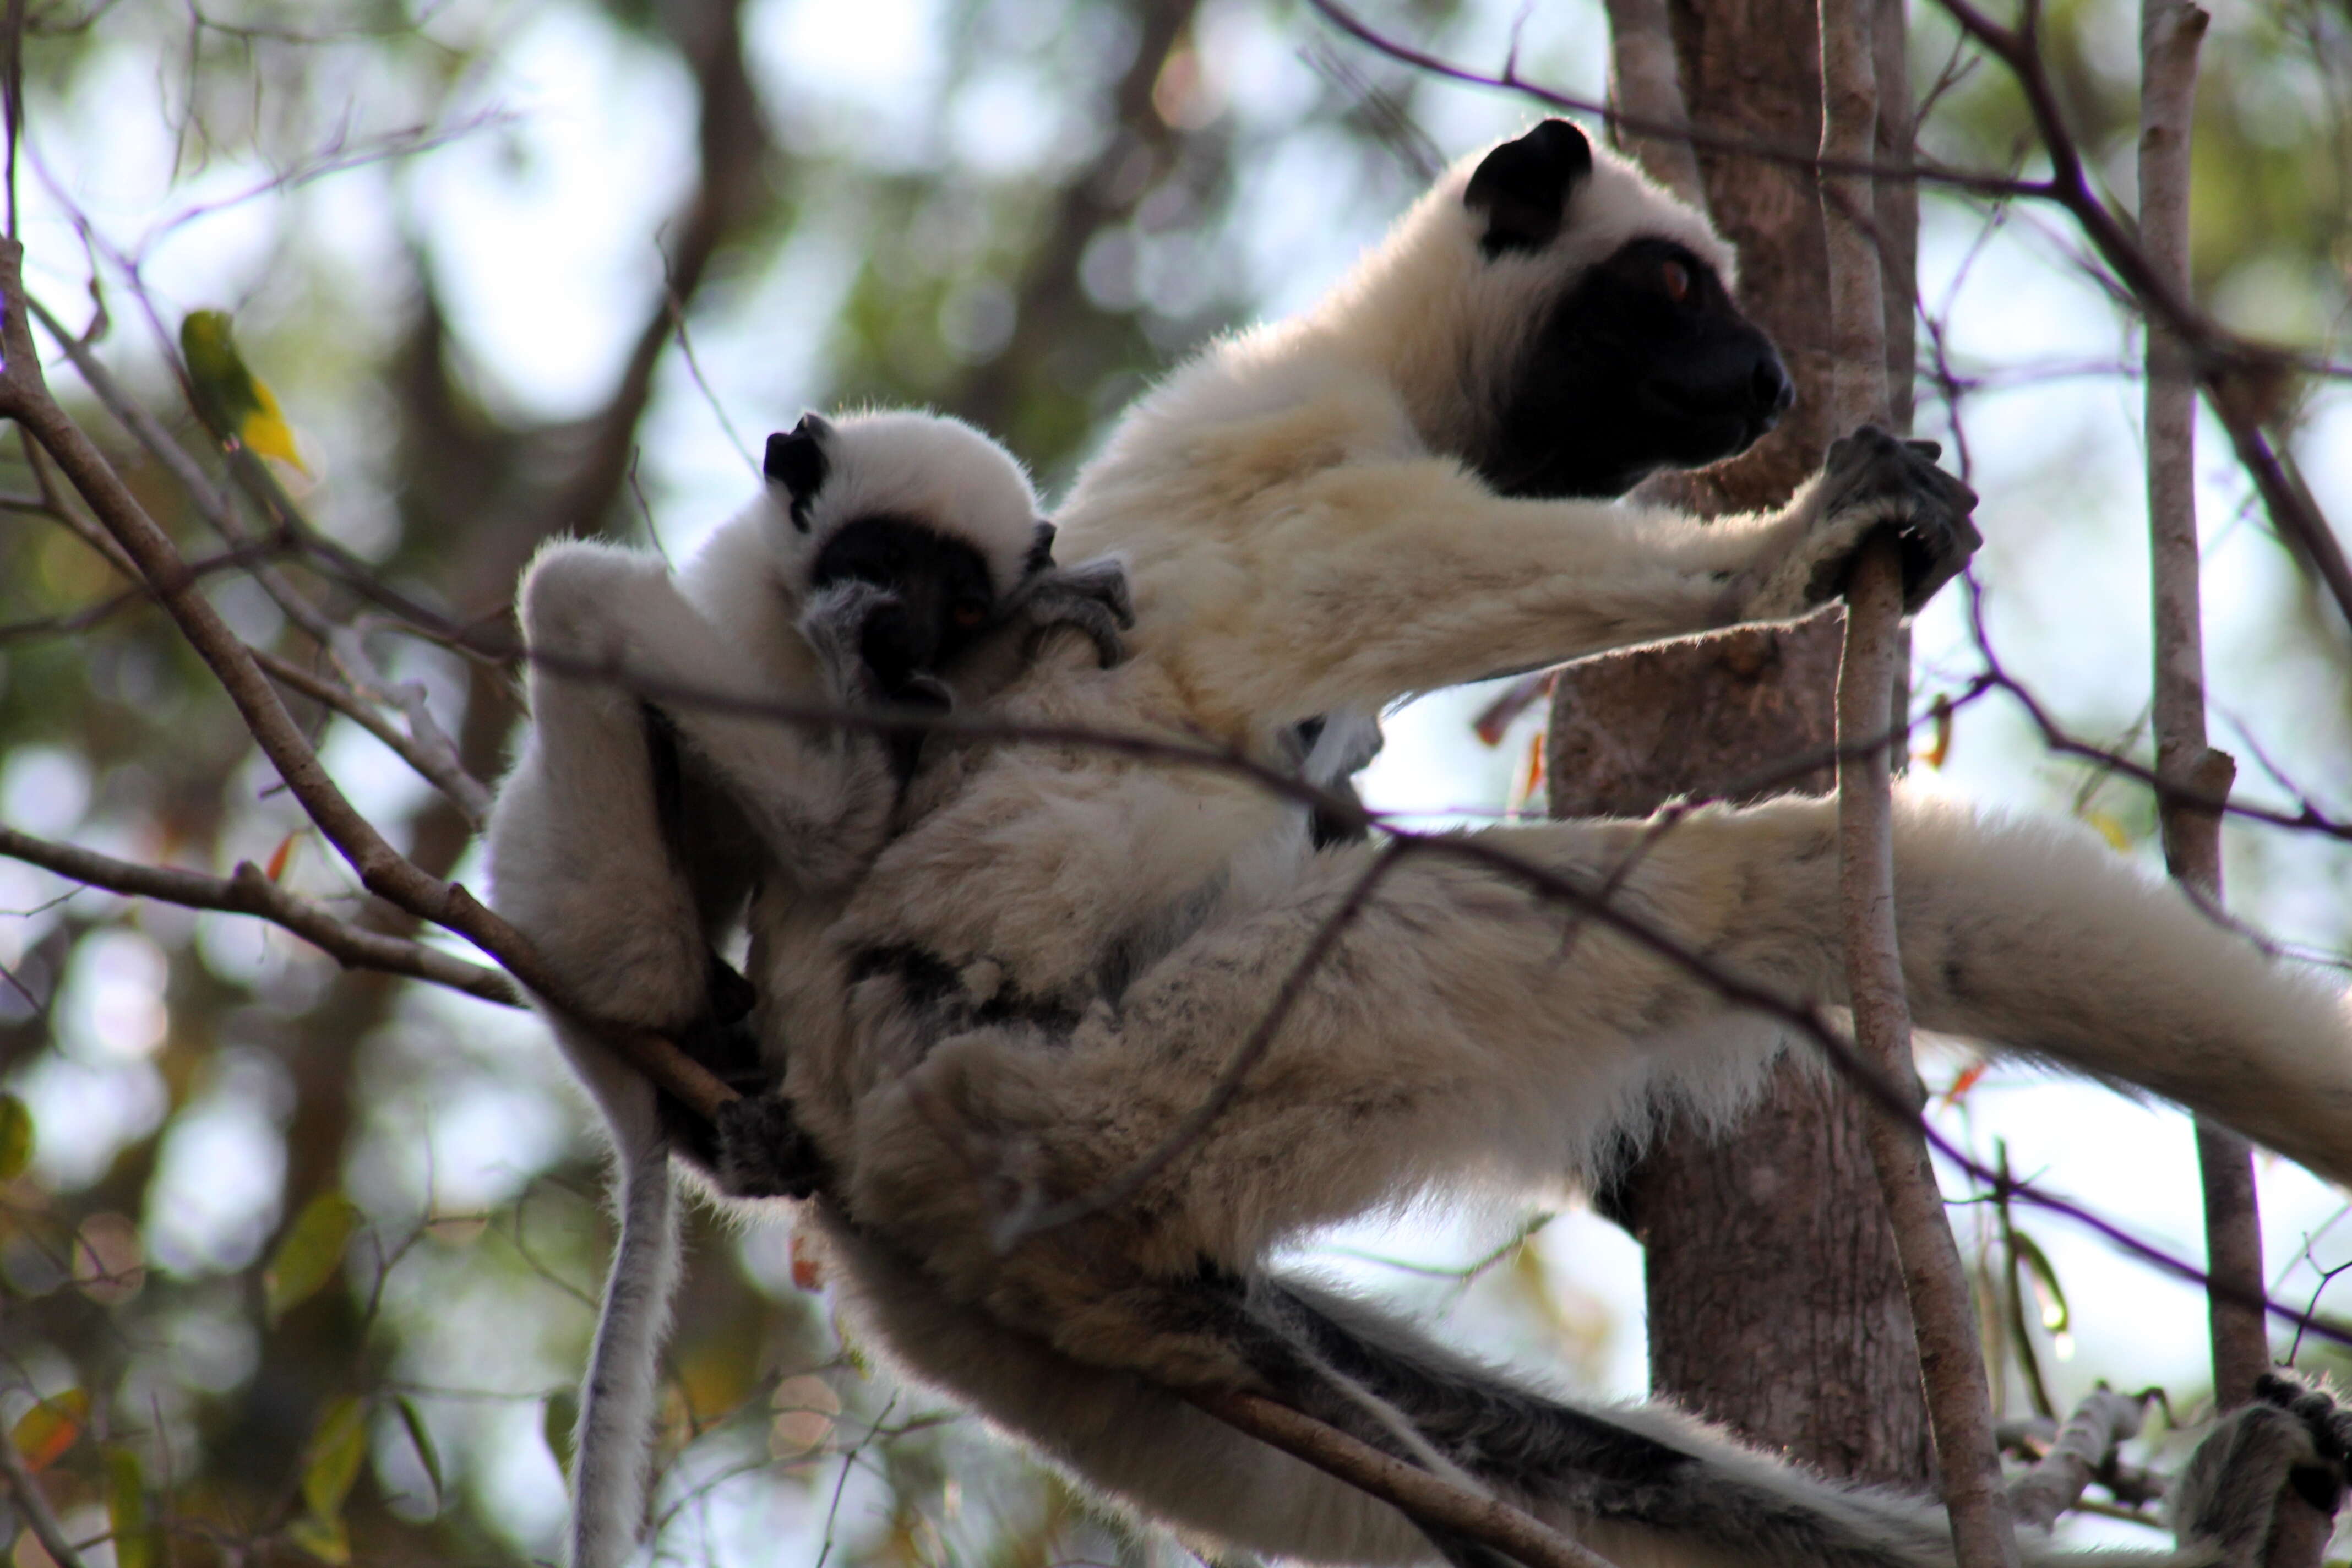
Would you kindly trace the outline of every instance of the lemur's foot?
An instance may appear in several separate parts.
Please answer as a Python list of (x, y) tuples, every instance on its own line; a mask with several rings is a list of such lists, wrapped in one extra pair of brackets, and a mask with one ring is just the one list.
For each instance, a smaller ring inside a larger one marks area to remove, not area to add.
[(2352, 1412), (2325, 1387), (2305, 1382), (2289, 1372), (2272, 1371), (2257, 1380), (2256, 1398), (2291, 1415), (2301, 1424), (2312, 1447), (2308, 1460), (2290, 1467), (2287, 1482), (2312, 1507), (2331, 1517), (2340, 1505), (2352, 1463)]
[(1115, 558), (1106, 558), (1066, 568), (1052, 567), (1033, 575), (1024, 585), (1013, 608), (1030, 620), (1032, 643), (1058, 627), (1070, 626), (1082, 632), (1094, 643), (1101, 667), (1110, 668), (1126, 658), (1126, 649), (1121, 633), (1135, 623), (1131, 594), (1123, 564)]
[(778, 1094), (742, 1098), (721, 1107), (717, 1122), (717, 1181), (722, 1191), (732, 1196), (750, 1198), (808, 1198), (824, 1185), (824, 1166), (818, 1150), (792, 1115), (790, 1102)]
[(2290, 1373), (2273, 1371), (2258, 1380), (2255, 1401), (2225, 1415), (2196, 1448), (2172, 1488), (2169, 1507), (2180, 1542), (2220, 1568), (2260, 1568), (2284, 1507), (2293, 1509), (2288, 1493), (2331, 1520), (2343, 1500), (2347, 1462), (2352, 1460), (2352, 1414), (2329, 1392)]

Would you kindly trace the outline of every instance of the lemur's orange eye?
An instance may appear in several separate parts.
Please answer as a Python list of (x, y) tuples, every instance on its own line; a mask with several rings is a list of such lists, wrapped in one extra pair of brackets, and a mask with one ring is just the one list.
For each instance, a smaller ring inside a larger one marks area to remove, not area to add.
[(1683, 302), (1688, 296), (1692, 282), (1690, 272), (1685, 265), (1677, 261), (1669, 259), (1663, 263), (1661, 269), (1661, 281), (1666, 294), (1671, 300), (1677, 303)]
[(982, 626), (987, 619), (986, 606), (975, 601), (962, 601), (950, 607), (950, 616), (954, 625), (961, 629), (973, 629)]

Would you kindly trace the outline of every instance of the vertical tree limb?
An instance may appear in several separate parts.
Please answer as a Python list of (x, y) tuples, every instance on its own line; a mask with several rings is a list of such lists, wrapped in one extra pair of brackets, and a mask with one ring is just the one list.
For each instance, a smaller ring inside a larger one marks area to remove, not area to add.
[[(1872, 1116), (1865, 1133), (1889, 1212), (1914, 1323), (1944, 1497), (1960, 1568), (2014, 1568), (2019, 1560), (1992, 1429), (1990, 1392), (1967, 1281), (1920, 1131), (1888, 1116)], [(1887, 749), (1849, 754), (1839, 772), (1841, 889), (1850, 996), (1857, 1044), (1896, 1083), (1909, 1083), (1920, 1104), (1894, 916), (1892, 823)], [(1885, 367), (1885, 310), (1870, 181), (1823, 174), (1822, 198), (1828, 253), (1833, 420), (1839, 428), (1889, 416)], [(1897, 547), (1884, 536), (1864, 547), (1848, 592), (1846, 637), (1839, 676), (1837, 725), (1841, 747), (1883, 733), (1902, 650), (1903, 589)], [(1819, 10), (1823, 105), (1822, 157), (1858, 163), (1874, 156), (1877, 118), (1873, 25), (1876, 0), (1821, 0)]]
[[(2158, 776), (2210, 796), (2225, 795), (2234, 773), (2233, 761), (2207, 743), (2198, 531), (2194, 494), (2194, 370), (2178, 337), (2151, 319), (2147, 328), (2146, 404), (2147, 487), (2150, 536), (2154, 662), (2153, 717)], [(2189, 157), (2199, 48), (2210, 17), (2190, 0), (2144, 0), (2140, 14), (2143, 77), (2138, 151), (2140, 244), (2150, 267), (2185, 298), (2188, 291)], [(2210, 1268), (2216, 1279), (2259, 1289), (2263, 1277), (2252, 1152), (2245, 1140), (2200, 1119), (2197, 1131)], [(2262, 1316), (2217, 1291), (2208, 1297), (2216, 1402), (2225, 1410), (2248, 1401), (2270, 1357)], [(2174, 876), (2218, 903), (2222, 890), (2220, 816), (2175, 796), (2161, 796), (2160, 822), (2168, 865)]]
[[(1733, 1130), (1704, 1128), (1683, 1114), (1594, 1200), (1643, 1243), (1652, 1390), (1836, 1477), (1919, 1489), (1932, 1484), (1932, 1451), (1907, 1301), (1864, 1129), (1872, 1113), (1840, 1084), (1791, 1061), (1775, 1068), (1759, 1101)], [(1800, 395), (1789, 416), (1745, 455), (1696, 474), (1657, 475), (1642, 490), (1707, 516), (1777, 506), (1814, 470), (1827, 439), (1830, 372), (1820, 205), (1811, 155), (1820, 142), (1820, 58), (1812, 0), (1666, 0), (1677, 76), (1685, 103), (1705, 103), (1708, 123), (1692, 129), (1707, 214), (1740, 255), (1740, 307), (1779, 343)], [(1646, 815), (1678, 795), (1753, 800), (1790, 788), (1825, 795), (1833, 786), (1834, 686), (1843, 616), (1830, 614), (1794, 628), (1748, 628), (1580, 661), (1559, 673), (1551, 722), (1550, 805), (1556, 816)], [(1900, 242), (1886, 247), (1883, 270), (1907, 313), (1916, 289)], [(1757, 159), (1752, 148), (1804, 147), (1804, 160)], [(1822, 765), (1799, 777), (1786, 764), (1812, 752)]]
[[(1612, 35), (1611, 96), (1618, 111), (1643, 124), (1678, 128), (1687, 126), (1687, 116), (1664, 0), (1605, 0)], [(1704, 211), (1706, 201), (1696, 155), (1689, 140), (1670, 135), (1627, 134), (1621, 125), (1614, 129), (1643, 170), (1678, 198)]]

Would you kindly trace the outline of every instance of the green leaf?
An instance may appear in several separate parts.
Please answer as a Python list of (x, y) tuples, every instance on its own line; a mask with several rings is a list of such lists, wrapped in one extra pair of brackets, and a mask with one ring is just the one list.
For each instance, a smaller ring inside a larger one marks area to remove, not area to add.
[(308, 472), (273, 392), (248, 368), (235, 342), (228, 313), (217, 310), (196, 310), (183, 319), (181, 345), (199, 411), (218, 434), (234, 439), (255, 453), (275, 457)]
[(307, 1451), (301, 1482), (302, 1496), (313, 1523), (340, 1531), (340, 1517), (343, 1503), (357, 1478), (367, 1450), (366, 1405), (356, 1396), (345, 1396), (327, 1407)]
[(2042, 1326), (2053, 1333), (2068, 1331), (2071, 1317), (2070, 1310), (2053, 1268), (2038, 1246), (2023, 1232), (2012, 1231), (2010, 1240), (2032, 1278)]
[(341, 1264), (347, 1245), (362, 1222), (362, 1212), (339, 1192), (331, 1190), (313, 1196), (287, 1229), (263, 1274), (266, 1318), (273, 1327), (286, 1311), (312, 1296), (331, 1279)]
[(0, 1093), (0, 1181), (10, 1180), (22, 1173), (28, 1164), (36, 1145), (35, 1126), (29, 1108), (22, 1099), (12, 1093)]
[(577, 1395), (567, 1388), (548, 1395), (542, 1410), (542, 1436), (560, 1468), (568, 1478), (572, 1461), (572, 1440), (579, 1410)]
[(338, 1568), (349, 1563), (352, 1556), (347, 1527), (340, 1518), (324, 1524), (307, 1518), (295, 1520), (287, 1531), (288, 1539), (298, 1548), (311, 1556)]
[(443, 1475), (436, 1447), (420, 1413), (409, 1398), (396, 1395), (394, 1405), (434, 1489), (434, 1500), (436, 1510), (441, 1504), (444, 1489)]
[(88, 1420), (90, 1399), (86, 1390), (75, 1387), (52, 1396), (33, 1406), (16, 1422), (10, 1438), (30, 1469), (38, 1473), (72, 1447)]
[(104, 1453), (105, 1492), (111, 1537), (117, 1568), (147, 1568), (155, 1559), (141, 1460), (135, 1450), (112, 1445)]

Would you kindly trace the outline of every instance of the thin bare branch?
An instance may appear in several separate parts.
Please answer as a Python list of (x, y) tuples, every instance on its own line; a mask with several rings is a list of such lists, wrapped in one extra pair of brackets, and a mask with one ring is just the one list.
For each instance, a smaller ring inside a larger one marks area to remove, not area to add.
[(37, 1539), (58, 1568), (85, 1568), (85, 1561), (67, 1533), (14, 1441), (0, 1442), (0, 1473), (5, 1473), (9, 1489)]
[(79, 883), (133, 897), (151, 898), (194, 909), (212, 910), (258, 917), (300, 936), (347, 967), (408, 975), (506, 1005), (521, 1005), (520, 993), (502, 973), (414, 942), (358, 927), (281, 887), (250, 861), (241, 861), (226, 879), (184, 869), (128, 862), (79, 847), (49, 842), (0, 824), (0, 854), (37, 866)]
[(2008, 1496), (2018, 1523), (2049, 1530), (2062, 1513), (2074, 1507), (2084, 1488), (2113, 1462), (2118, 1444), (2138, 1434), (2148, 1396), (2126, 1395), (2101, 1387), (2085, 1397), (2040, 1460), (2011, 1484)]
[(331, 708), (362, 726), (449, 797), (474, 829), (479, 831), (487, 820), (491, 797), (488, 788), (465, 770), (447, 737), (437, 731), (439, 746), (425, 746), (390, 722), (373, 705), (355, 691), (260, 648), (248, 646), (248, 651), (258, 665), (275, 679)]
[[(2234, 760), (2208, 745), (2201, 629), (2200, 566), (2194, 483), (2194, 384), (2189, 378), (2191, 357), (2174, 334), (2152, 321), (2147, 332), (2146, 458), (2151, 562), (2154, 669), (2152, 712), (2158, 774), (2212, 795), (2226, 795), (2235, 774)], [(2138, 150), (2139, 241), (2152, 270), (2185, 296), (2188, 287), (2191, 138), (2200, 45), (2210, 17), (2189, 0), (2143, 0), (2140, 19), (2142, 83)], [(2196, 1126), (2209, 1264), (2215, 1275), (2258, 1286), (2263, 1276), (2257, 1197), (2251, 1148), (2243, 1139), (2200, 1118)], [(2270, 1357), (2263, 1318), (2222, 1296), (2208, 1301), (2217, 1402), (2225, 1409), (2249, 1401)], [(2220, 817), (2173, 800), (2158, 813), (2168, 863), (2174, 876), (2218, 908), (2222, 895)]]
[(1417, 1521), (1440, 1526), (1497, 1549), (1528, 1568), (1609, 1568), (1608, 1561), (1501, 1500), (1475, 1494), (1446, 1479), (1388, 1456), (1343, 1433), (1262, 1396), (1234, 1390), (1220, 1394), (1187, 1393), (1184, 1397), (1206, 1414), (1394, 1506)]
[(2184, 280), (2168, 277), (2148, 255), (2129, 226), (2093, 188), (2083, 153), (2065, 122), (2056, 92), (2031, 27), (2003, 28), (1968, 0), (1937, 0), (1963, 32), (2005, 65), (2019, 84), (2052, 164), (2053, 177), (2035, 195), (2063, 205), (2122, 284), (2158, 326), (2174, 336), (2280, 532), (2318, 576), (2348, 623), (2352, 623), (2352, 564), (2307, 489), (2262, 429), (2263, 391), (2299, 367), (2295, 356), (2242, 338), (2219, 326), (2189, 300)]
[[(204, 659), (239, 711), (247, 728), (305, 811), (372, 891), (405, 911), (465, 935), (553, 1005), (589, 1018), (522, 933), (475, 900), (462, 886), (434, 879), (398, 853), (341, 793), (245, 647), (196, 587), (187, 564), (94, 444), (49, 394), (30, 333), (22, 283), (23, 247), (10, 239), (0, 245), (0, 415), (15, 419), (44, 449), (143, 574), (195, 652)], [(606, 1039), (656, 1082), (706, 1117), (738, 1096), (666, 1038), (640, 1030), (611, 1029)]]

